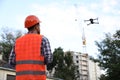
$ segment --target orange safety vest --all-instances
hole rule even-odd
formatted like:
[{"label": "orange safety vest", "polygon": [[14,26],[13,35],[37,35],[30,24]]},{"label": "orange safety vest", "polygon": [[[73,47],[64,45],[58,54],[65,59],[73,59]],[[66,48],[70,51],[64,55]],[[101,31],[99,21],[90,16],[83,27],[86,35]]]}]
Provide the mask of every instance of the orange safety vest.
[{"label": "orange safety vest", "polygon": [[44,58],[41,54],[41,45],[40,45],[42,41],[42,36],[37,34],[26,34],[26,35],[22,37],[17,39],[16,42],[15,46],[16,62],[16,80],[46,80],[45,67],[44,62]]}]

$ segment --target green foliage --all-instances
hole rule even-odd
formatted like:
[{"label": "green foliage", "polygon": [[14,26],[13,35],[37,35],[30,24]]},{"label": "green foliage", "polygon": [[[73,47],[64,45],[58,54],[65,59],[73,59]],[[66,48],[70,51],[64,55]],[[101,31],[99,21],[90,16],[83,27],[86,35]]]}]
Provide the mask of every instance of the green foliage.
[{"label": "green foliage", "polygon": [[106,70],[106,75],[108,76],[103,76],[107,78],[104,80],[120,80],[120,75],[119,77],[120,73],[120,30],[119,30],[117,31],[116,32],[112,37],[111,34],[106,34],[106,35],[105,39],[100,42],[96,42],[97,47],[98,45],[98,51],[101,53],[98,55],[98,59],[96,61],[100,63],[99,65],[105,70]]},{"label": "green foliage", "polygon": [[3,60],[7,61],[8,62],[10,52],[11,52],[13,46],[16,39],[17,38],[21,36],[22,35],[21,31],[19,31],[13,32],[9,30],[11,29],[5,28],[7,29],[3,28],[1,33],[2,33],[0,36],[1,39],[0,44],[1,51],[0,52],[4,53],[3,54]]},{"label": "green foliage", "polygon": [[66,52],[65,53],[61,47],[60,47],[56,49],[55,50],[53,53],[53,62],[47,66],[47,68],[49,71],[53,71],[52,70],[54,67],[55,69],[54,77],[56,77],[66,80],[75,80],[79,77],[79,73],[77,72],[77,68],[74,64],[72,58],[71,52],[70,51]]},{"label": "green foliage", "polygon": [[[63,59],[62,58],[64,57],[62,57],[64,52],[63,52],[62,48],[58,47],[60,48],[54,50],[53,55],[53,62],[51,64],[47,65],[47,69],[50,71],[52,71],[52,69],[57,65],[55,64],[59,64],[59,61],[60,63]],[[62,59],[61,61],[58,60]]]},{"label": "green foliage", "polygon": [[102,74],[99,79],[100,80],[107,80],[107,76],[103,74]]}]

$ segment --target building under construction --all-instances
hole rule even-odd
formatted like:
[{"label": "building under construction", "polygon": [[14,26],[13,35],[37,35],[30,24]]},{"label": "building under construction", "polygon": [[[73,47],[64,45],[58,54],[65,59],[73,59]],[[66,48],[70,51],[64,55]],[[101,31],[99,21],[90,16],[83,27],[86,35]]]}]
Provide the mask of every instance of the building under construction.
[{"label": "building under construction", "polygon": [[78,72],[80,73],[80,78],[77,79],[80,80],[98,80],[100,76],[101,73],[100,68],[98,65],[98,63],[96,63],[91,60],[90,59],[88,54],[83,54],[79,52],[73,52],[72,51],[73,61],[78,68]]}]

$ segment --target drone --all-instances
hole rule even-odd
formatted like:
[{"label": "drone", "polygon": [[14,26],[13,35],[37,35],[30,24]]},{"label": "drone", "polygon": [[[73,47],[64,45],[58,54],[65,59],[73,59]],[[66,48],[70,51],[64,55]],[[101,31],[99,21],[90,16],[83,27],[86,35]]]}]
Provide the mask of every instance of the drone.
[{"label": "drone", "polygon": [[[84,22],[90,21],[90,23],[86,25],[94,24],[99,24],[98,19],[98,18],[93,19],[93,18],[88,19],[90,20],[84,20]],[[95,21],[97,22],[94,22]]]}]

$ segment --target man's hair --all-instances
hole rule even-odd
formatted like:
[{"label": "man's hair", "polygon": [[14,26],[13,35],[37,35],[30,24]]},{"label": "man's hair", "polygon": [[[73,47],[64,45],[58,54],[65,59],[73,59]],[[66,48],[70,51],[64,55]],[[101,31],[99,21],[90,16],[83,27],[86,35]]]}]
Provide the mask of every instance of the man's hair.
[{"label": "man's hair", "polygon": [[31,27],[27,28],[28,30],[29,31],[34,30],[35,26],[40,24],[38,23],[36,24]]}]

